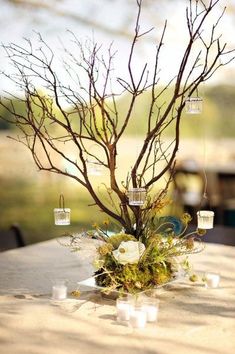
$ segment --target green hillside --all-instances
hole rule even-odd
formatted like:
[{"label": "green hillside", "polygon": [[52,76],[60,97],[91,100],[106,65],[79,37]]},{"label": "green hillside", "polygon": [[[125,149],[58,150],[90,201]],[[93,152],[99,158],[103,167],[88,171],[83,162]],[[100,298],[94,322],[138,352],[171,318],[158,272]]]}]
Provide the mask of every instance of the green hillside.
[{"label": "green hillside", "polygon": [[[183,113],[181,128],[181,138],[196,137],[201,135],[204,130],[209,137],[233,137],[235,130],[235,87],[223,85],[224,86],[210,86],[204,89],[200,96],[203,98],[203,114],[194,116]],[[132,117],[126,131],[128,135],[140,136],[145,133],[149,108],[150,97],[150,93],[146,92],[138,97],[132,115]],[[129,107],[130,97],[127,95],[122,95],[117,102],[117,107],[119,115],[119,123],[121,123],[125,117]],[[169,101],[172,94],[172,90],[170,87],[164,94],[158,102],[159,105],[163,105],[164,110],[164,103]],[[9,120],[13,120],[6,108],[0,106],[0,116]],[[13,129],[16,128],[9,123],[1,119],[0,120],[0,130],[7,129]],[[18,112],[25,113],[24,105],[15,99],[13,102]],[[174,125],[167,129],[166,134],[170,137],[173,133],[174,129]],[[35,114],[40,115],[41,114],[40,110],[35,108]],[[58,118],[58,112],[54,106],[54,110]],[[73,114],[74,120],[76,122],[76,114]],[[2,100],[8,106],[9,102]],[[112,109],[112,105],[110,102],[110,109]],[[159,92],[162,88],[158,88]],[[99,112],[96,113],[99,117]]]}]

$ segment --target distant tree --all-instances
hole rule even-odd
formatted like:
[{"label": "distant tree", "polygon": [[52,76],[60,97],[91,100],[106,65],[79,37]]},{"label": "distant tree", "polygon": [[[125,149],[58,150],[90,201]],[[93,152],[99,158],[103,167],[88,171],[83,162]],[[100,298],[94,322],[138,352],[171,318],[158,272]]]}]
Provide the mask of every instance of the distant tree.
[{"label": "distant tree", "polygon": [[208,99],[210,102],[214,103],[214,107],[216,112],[213,117],[214,133],[215,137],[229,137],[234,139],[235,129],[235,90],[234,86],[226,85],[216,85],[218,86],[208,87],[207,91],[206,91]]},{"label": "distant tree", "polygon": [[26,108],[25,104],[20,99],[16,98],[17,99],[12,99],[12,103],[10,103],[8,99],[4,99],[3,97],[2,102],[2,104],[0,106],[0,117],[2,117],[2,119],[0,119],[0,130],[9,130],[16,129],[16,125],[15,124],[11,124],[15,121],[14,119],[14,115],[11,111],[13,105],[15,108],[19,113],[20,114],[25,114]]}]

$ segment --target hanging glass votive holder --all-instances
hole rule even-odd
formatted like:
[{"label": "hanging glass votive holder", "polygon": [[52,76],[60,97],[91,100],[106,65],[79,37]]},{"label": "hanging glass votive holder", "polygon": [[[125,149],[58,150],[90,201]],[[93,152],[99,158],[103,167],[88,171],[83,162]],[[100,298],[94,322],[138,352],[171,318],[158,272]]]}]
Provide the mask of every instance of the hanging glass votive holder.
[{"label": "hanging glass votive holder", "polygon": [[145,203],[146,195],[146,189],[144,188],[133,188],[128,190],[129,204],[129,205],[136,206],[141,206]]},{"label": "hanging glass votive holder", "polygon": [[88,159],[87,164],[87,171],[88,175],[97,176],[101,176],[102,174],[102,165],[101,165],[94,161],[89,161]]},{"label": "hanging glass votive holder", "polygon": [[92,144],[91,146],[87,147],[87,156],[86,160],[87,170],[87,174],[91,176],[101,176],[103,173],[103,162],[102,164],[103,158],[103,149],[97,144]]},{"label": "hanging glass votive holder", "polygon": [[211,229],[213,228],[214,218],[214,213],[215,212],[206,210],[202,210],[197,212],[197,225],[198,229]]},{"label": "hanging glass votive holder", "polygon": [[60,195],[59,202],[59,208],[55,208],[54,211],[54,217],[55,225],[62,225],[62,226],[66,225],[70,225],[70,213],[71,209],[69,208],[65,208],[64,201],[64,196],[62,195]]},{"label": "hanging glass votive holder", "polygon": [[186,99],[185,104],[186,113],[189,114],[201,114],[202,112],[203,102],[202,98],[198,97],[190,97]]}]

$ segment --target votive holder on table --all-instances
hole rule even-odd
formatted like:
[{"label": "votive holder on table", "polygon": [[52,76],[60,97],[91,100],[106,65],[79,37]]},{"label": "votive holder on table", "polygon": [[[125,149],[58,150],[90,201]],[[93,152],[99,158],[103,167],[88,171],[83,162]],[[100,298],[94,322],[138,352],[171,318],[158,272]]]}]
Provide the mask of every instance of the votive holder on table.
[{"label": "votive holder on table", "polygon": [[147,322],[156,322],[158,318],[159,306],[160,300],[156,298],[150,297],[146,297],[146,298],[142,300],[142,302],[143,310],[144,310],[146,314],[146,318]]},{"label": "votive holder on table", "polygon": [[52,288],[52,299],[55,300],[63,300],[67,298],[67,290],[66,281],[64,280],[54,280]]},{"label": "votive holder on table", "polygon": [[141,329],[145,328],[147,320],[147,314],[146,312],[143,304],[136,304],[131,307],[131,309],[129,323],[130,324],[132,328],[137,328]]},{"label": "votive holder on table", "polygon": [[198,229],[211,229],[213,228],[214,218],[214,213],[213,211],[205,210],[201,210],[197,212],[197,225]]},{"label": "votive holder on table", "polygon": [[121,322],[122,321],[128,321],[130,320],[130,316],[133,304],[133,302],[131,298],[127,296],[125,297],[123,297],[117,298],[116,303],[116,309],[117,317],[117,321]]},{"label": "votive holder on table", "polygon": [[212,272],[209,272],[205,273],[204,277],[205,287],[208,288],[218,288],[220,283],[220,275],[217,273]]}]

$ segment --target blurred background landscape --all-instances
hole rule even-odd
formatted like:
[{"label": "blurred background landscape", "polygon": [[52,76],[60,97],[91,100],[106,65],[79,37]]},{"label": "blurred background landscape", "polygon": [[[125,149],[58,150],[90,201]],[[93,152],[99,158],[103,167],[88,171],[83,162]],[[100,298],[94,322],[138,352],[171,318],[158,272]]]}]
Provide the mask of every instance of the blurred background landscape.
[{"label": "blurred background landscape", "polygon": [[[9,138],[9,136],[15,137],[18,133],[15,127],[0,119],[0,229],[6,229],[16,223],[20,225],[27,245],[59,236],[65,233],[72,233],[91,228],[93,223],[102,223],[105,217],[94,208],[89,206],[92,202],[87,193],[82,187],[64,177],[37,171],[31,156],[24,146]],[[135,0],[67,1],[0,0],[2,14],[3,28],[0,41],[4,44],[11,42],[23,44],[22,37],[34,38],[34,31],[41,33],[57,54],[58,41],[66,44],[67,28],[80,37],[88,37],[95,34],[97,41],[106,44],[113,40],[117,48],[117,71],[123,72],[123,60],[119,59],[124,55],[130,42],[135,14]],[[231,64],[221,70],[212,82],[203,86],[199,94],[203,99],[203,113],[199,115],[184,115],[181,128],[181,141],[178,161],[188,161],[211,168],[219,167],[235,172],[235,65]],[[169,24],[168,48],[165,54],[163,71],[169,72],[175,70],[181,47],[184,43],[184,28],[180,25],[178,16],[183,10],[186,0],[166,0],[156,1],[146,0],[143,15],[144,27],[161,26],[166,16]],[[126,171],[130,166],[130,162],[143,138],[143,121],[148,101],[148,93],[145,93],[135,110],[136,120],[129,128],[127,137],[120,149],[121,161],[119,167],[121,171]],[[54,227],[53,209],[57,207],[60,193],[65,195],[66,207],[71,208],[71,225],[66,227]],[[235,2],[231,0],[229,3],[222,30],[231,48],[235,46],[234,38],[231,34],[235,27]],[[150,55],[154,38],[149,38],[139,50],[137,62]],[[7,92],[13,93],[16,88],[3,78],[0,84],[1,97],[7,96]],[[0,57],[3,71],[12,72],[4,52],[1,48]],[[128,96],[124,96],[119,101],[118,109],[121,115],[128,103]],[[103,181],[103,175],[93,177],[98,189]],[[1,108],[0,115],[9,119],[7,110]],[[229,190],[231,199],[235,198],[233,187]],[[173,132],[168,130],[166,140],[171,138]],[[181,211],[183,206],[178,203],[176,208]],[[221,8],[226,5],[227,1],[221,1]],[[176,32],[178,41],[176,46],[175,40]],[[62,69],[58,63],[58,71]],[[174,57],[168,51],[173,51]]]}]

